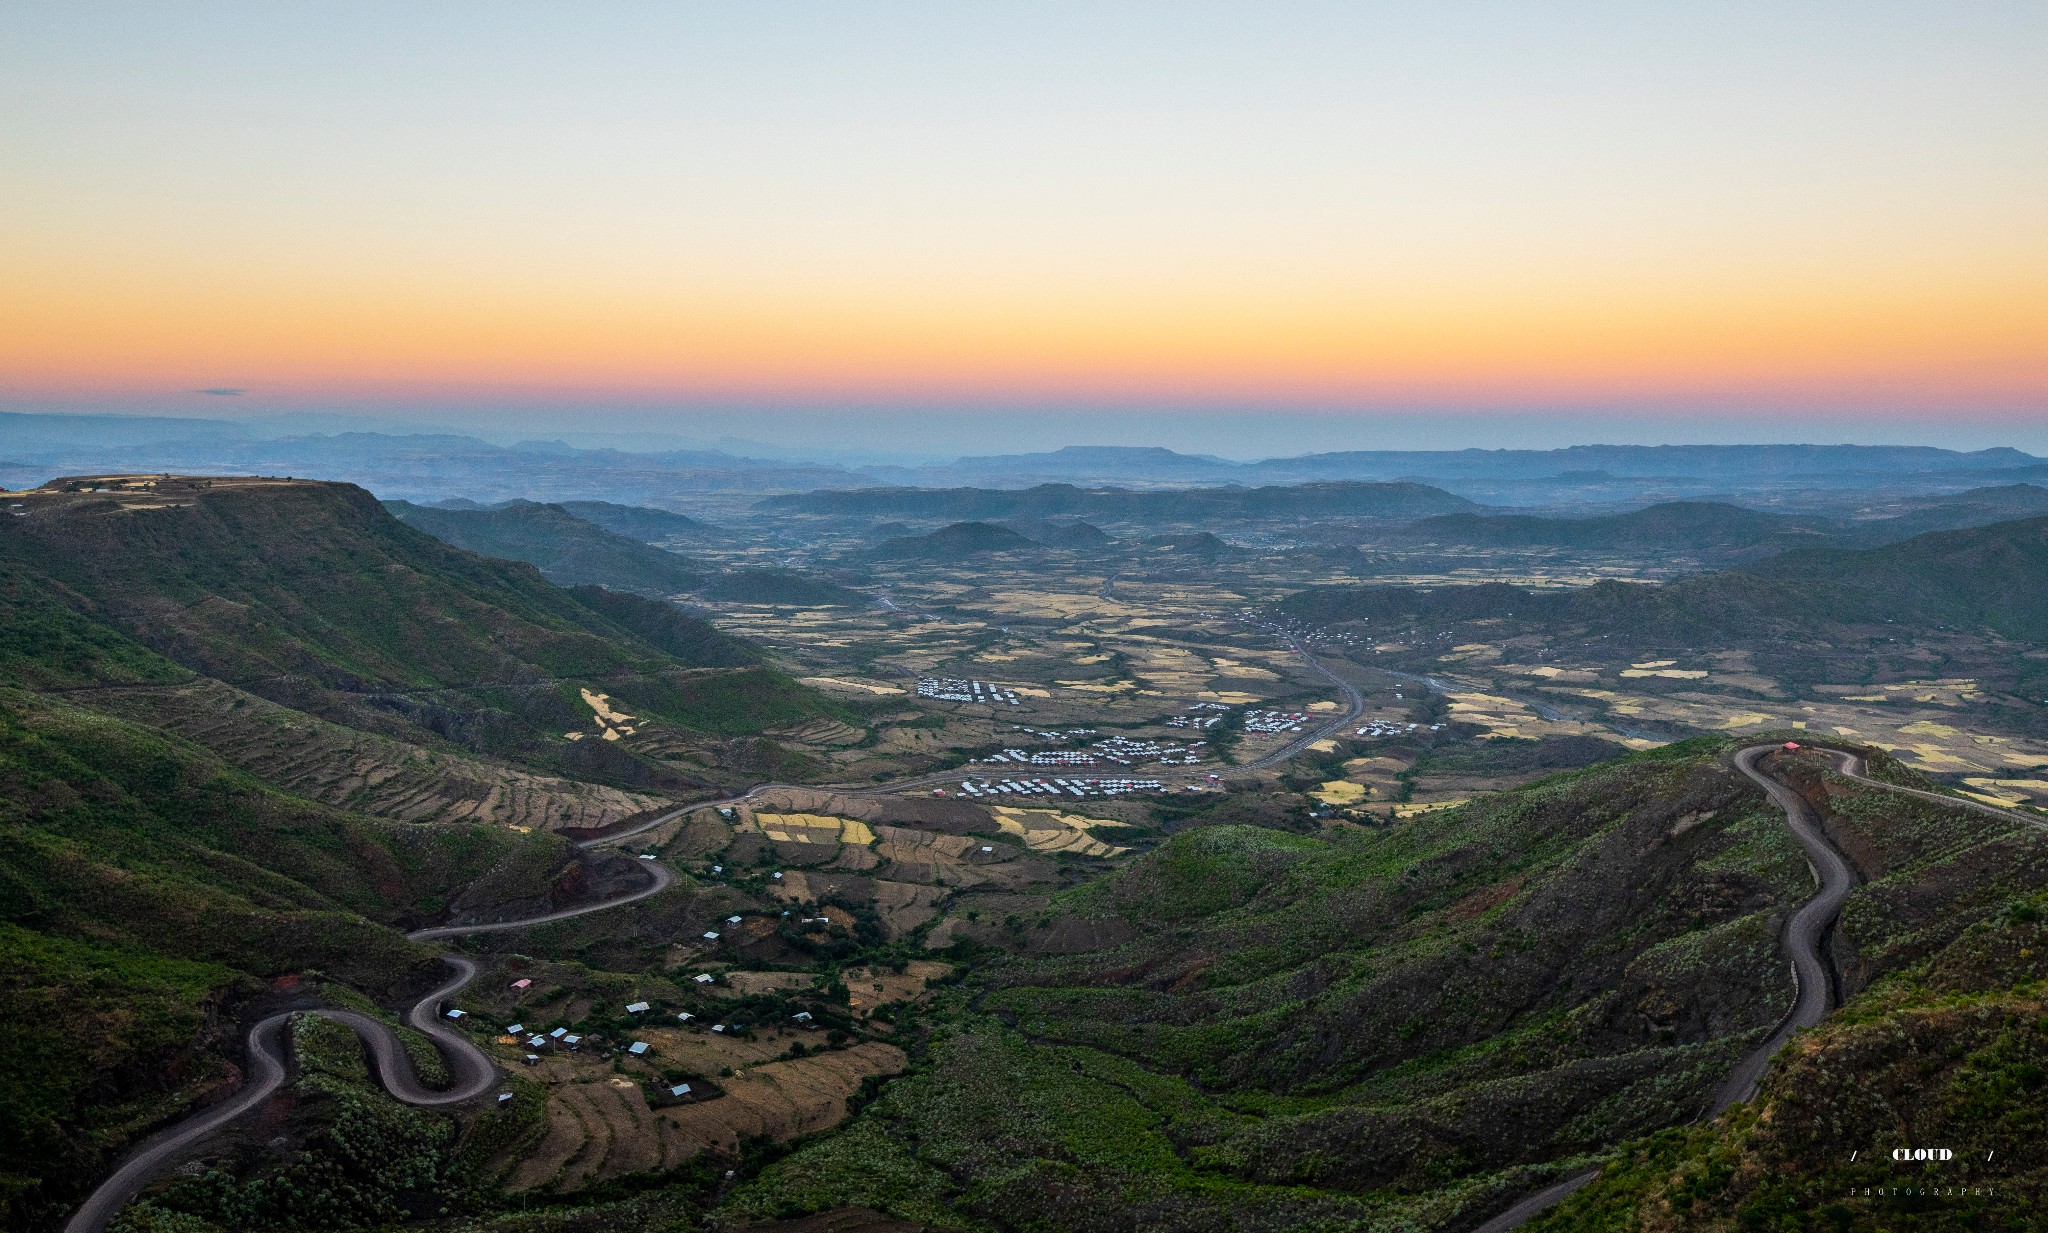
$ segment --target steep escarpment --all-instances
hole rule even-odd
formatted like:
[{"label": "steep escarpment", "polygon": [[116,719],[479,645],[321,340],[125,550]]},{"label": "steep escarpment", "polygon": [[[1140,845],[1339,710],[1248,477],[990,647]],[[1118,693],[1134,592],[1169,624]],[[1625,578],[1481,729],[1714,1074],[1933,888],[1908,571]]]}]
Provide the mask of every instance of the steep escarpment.
[{"label": "steep escarpment", "polygon": [[611,711],[678,731],[728,739],[840,712],[835,703],[758,664],[759,652],[664,604],[628,595],[566,592],[523,564],[472,555],[403,525],[360,488],[317,482],[130,477],[61,482],[23,497],[24,515],[8,521],[0,552],[18,608],[65,614],[73,643],[20,656],[25,670],[47,674],[85,654],[114,669],[107,630],[181,667],[331,721],[402,740],[515,759],[534,769],[665,792],[701,786],[697,776],[632,752],[632,742],[564,740],[565,732],[599,734],[587,696],[604,697]]}]

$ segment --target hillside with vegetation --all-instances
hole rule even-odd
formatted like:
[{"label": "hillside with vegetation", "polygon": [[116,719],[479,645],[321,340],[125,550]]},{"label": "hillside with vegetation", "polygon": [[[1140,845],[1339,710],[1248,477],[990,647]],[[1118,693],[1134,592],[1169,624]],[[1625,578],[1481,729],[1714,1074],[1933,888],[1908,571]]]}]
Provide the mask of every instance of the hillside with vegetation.
[{"label": "hillside with vegetation", "polygon": [[[1733,742],[1709,738],[1555,777],[1397,828],[1309,837],[1237,825],[1191,829],[1115,873],[1064,894],[1052,911],[987,932],[980,977],[926,1019],[932,1045],[913,1074],[890,1085],[849,1131],[774,1164],[727,1205],[733,1221],[866,1207],[924,1227],[969,1229],[1466,1228],[1548,1181],[1605,1160],[1612,1180],[1585,1193],[1605,1211],[1676,1186],[1705,1204],[1714,1140],[1681,1128],[1704,1109],[1732,1062],[1772,1030],[1792,996],[1775,944],[1784,915],[1809,892],[1807,870],[1778,812],[1721,761]],[[1969,1089],[2010,1098],[1971,1114],[2017,1129],[2048,1113],[2048,1093],[2029,1083],[2034,1028],[2009,983],[2040,972],[2031,947],[2048,846],[2042,831],[1852,785],[1794,757],[1780,769],[1805,783],[1865,879],[1844,913],[1839,953],[1846,990],[1872,992],[1784,1056],[1771,1087],[1819,1107],[1807,1067],[1829,1033],[1853,1032],[1890,988],[1922,988],[1947,958],[2002,954],[1989,1024],[1966,1001],[1929,1016],[1925,992],[1896,1003],[1921,1017],[1919,1044],[1889,1043],[1902,1077],[1918,1057],[1996,1057],[2005,1070]],[[1881,1110],[1883,1099],[1829,1064],[1850,1103]],[[1619,1219],[1556,1228],[1659,1228],[1648,1206]],[[2013,1185],[2036,1175],[2032,1148],[1999,1175]],[[1740,1205],[1701,1207],[1703,1228]],[[1759,1125],[1756,1113],[1737,1111],[1723,1125]],[[1752,1170],[1780,1207],[1784,1187]],[[1912,778],[1878,756],[1876,774]]]},{"label": "hillside with vegetation", "polygon": [[565,510],[578,518],[612,532],[650,544],[658,544],[673,540],[700,540],[717,538],[718,528],[690,516],[663,509],[592,500],[569,500],[557,503]]},{"label": "hillside with vegetation", "polygon": [[522,502],[486,509],[452,511],[393,500],[384,504],[398,519],[443,541],[481,555],[530,563],[551,581],[563,586],[590,584],[660,596],[689,591],[702,583],[706,570],[701,564],[581,518],[562,505]]},{"label": "hillside with vegetation", "polygon": [[[688,760],[773,724],[838,717],[837,707],[763,666],[760,651],[662,603],[597,587],[565,592],[525,566],[474,556],[405,527],[357,488],[308,482],[96,477],[22,495],[0,541],[0,1127],[0,1224],[50,1230],[136,1138],[234,1089],[245,1065],[240,1025],[280,1007],[328,1003],[384,1015],[445,978],[442,960],[402,931],[444,921],[546,911],[642,876],[634,861],[580,850],[558,831],[601,831],[716,789],[717,762]],[[322,1142],[348,1134],[349,1116],[385,1117],[386,1096],[306,1115],[302,1133]],[[445,1119],[402,1111],[423,1134],[455,1141]]]},{"label": "hillside with vegetation", "polygon": [[93,492],[81,481],[31,495],[33,510],[8,524],[0,552],[20,605],[40,611],[62,608],[84,620],[79,637],[139,644],[180,667],[340,725],[405,741],[511,760],[530,768],[637,787],[686,788],[698,781],[615,740],[564,741],[565,732],[598,731],[587,695],[611,698],[610,708],[685,735],[718,741],[841,713],[834,703],[759,664],[757,652],[668,605],[600,590],[562,590],[527,565],[473,555],[403,524],[359,488],[308,481],[151,480],[121,491]]},{"label": "hillside with vegetation", "polygon": [[1741,567],[1655,586],[1604,582],[1578,589],[1533,590],[1502,584],[1425,588],[1385,586],[1311,588],[1288,597],[1276,606],[1285,615],[1311,623],[1494,620],[1513,619],[1529,627],[1576,628],[1581,635],[1619,637],[1632,649],[1653,642],[1722,646],[1831,627],[1893,624],[1990,630],[2004,638],[2048,642],[2048,516],[1924,534],[1871,549],[1809,546]]},{"label": "hillside with vegetation", "polygon": [[1582,518],[1559,518],[1499,513],[1442,515],[1419,520],[1400,529],[1401,537],[1487,547],[1545,546],[1608,549],[1676,548],[1733,550],[1798,546],[1834,529],[1826,520],[1790,516],[1717,502],[1666,502],[1619,514]]},{"label": "hillside with vegetation", "polygon": [[720,602],[771,605],[860,607],[871,602],[863,593],[809,573],[782,569],[739,569],[725,572],[710,581],[699,593],[703,599]]},{"label": "hillside with vegetation", "polygon": [[[885,792],[833,787],[813,729],[855,749],[892,699],[835,704],[769,667],[764,652],[667,602],[601,586],[558,587],[528,565],[476,556],[424,535],[346,485],[98,477],[30,494],[0,532],[0,702],[0,1199],[8,1225],[46,1233],[133,1142],[247,1081],[249,1025],[285,1009],[352,1008],[386,1023],[444,978],[445,965],[404,930],[453,922],[514,926],[448,943],[478,969],[457,1028],[503,1072],[473,1105],[450,1111],[401,1104],[335,1024],[299,1019],[284,1087],[187,1170],[162,1176],[111,1233],[411,1227],[441,1233],[776,1229],[803,1231],[1467,1230],[1532,1190],[1597,1168],[1600,1178],[1548,1218],[1558,1228],[1790,1228],[1850,1187],[1905,1175],[1841,1166],[1842,1151],[1910,1124],[1964,1139],[2020,1135],[2048,1114],[2036,1028],[2048,833],[2020,822],[1856,783],[1810,752],[1772,752],[1766,770],[1808,797],[1858,876],[1827,951],[1848,1007],[1785,1052],[1756,1104],[1699,1125],[1733,1065],[1773,1034],[1794,997],[1780,935],[1813,879],[1780,809],[1728,760],[1750,737],[1512,740],[1457,721],[1414,735],[1410,781],[1468,764],[1470,791],[1413,801],[1390,779],[1385,812],[1328,809],[1326,778],[1394,747],[1337,730],[1275,780],[1240,761],[1148,797],[972,798],[918,775]],[[2002,570],[1939,599],[2011,625],[2041,531],[2020,522],[1857,552],[1826,550],[1780,580],[1759,567],[1619,593],[1486,586],[1308,592],[1353,620],[1455,645],[1457,622],[1538,621],[1588,642],[1692,594],[1690,620],[1762,610],[1809,577],[1825,603],[1860,585]],[[798,626],[891,619],[878,606],[795,601],[812,575],[744,568],[730,603],[795,607]],[[2018,1150],[1969,1177],[2036,1194],[2048,1169]],[[1277,683],[1289,657],[1245,638],[1217,662]],[[1197,530],[1145,545],[1156,557],[1252,555]],[[1240,712],[1204,730],[1210,752],[1262,747]],[[536,922],[549,909],[604,902],[623,886],[647,889],[629,908]],[[1844,1060],[1879,1083],[1851,1099],[1827,1094]],[[1872,776],[1933,788],[1873,749]],[[1877,1226],[1890,1209],[1850,1205],[1840,1227]],[[410,1037],[411,1059],[432,1087],[438,1054]],[[1150,680],[1136,659],[1104,659],[1116,680]],[[1179,697],[1211,680],[1180,669]]]},{"label": "hillside with vegetation", "polygon": [[958,520],[1077,518],[1096,523],[1196,522],[1222,518],[1356,517],[1406,519],[1478,509],[1473,502],[1421,483],[1310,483],[1249,488],[1229,487],[1145,491],[1111,487],[1087,488],[1055,483],[1021,489],[967,488],[874,488],[815,492],[762,498],[758,508],[774,512]]},{"label": "hillside with vegetation", "polygon": [[[2036,1228],[2048,1188],[2042,1130],[2048,1123],[2048,900],[2048,839],[2037,829],[1888,794],[1806,767],[1806,793],[1824,806],[1835,833],[1868,879],[1844,913],[1845,965],[1855,994],[1841,1011],[1783,1052],[1756,1099],[1707,1124],[1674,1128],[1629,1144],[1610,1158],[1596,1180],[1529,1227],[1537,1233],[1591,1233],[1648,1228],[1679,1230],[1849,1228],[2018,1230]],[[1892,1158],[1898,1148],[1948,1147],[1954,1158],[1931,1163]]]},{"label": "hillside with vegetation", "polygon": [[864,554],[867,559],[879,561],[900,560],[920,560],[943,561],[959,560],[983,554],[1038,550],[1041,546],[1010,529],[998,524],[976,521],[965,521],[951,524],[927,534],[890,538]]},{"label": "hillside with vegetation", "polygon": [[389,997],[439,980],[440,964],[431,951],[405,941],[394,927],[430,921],[446,911],[543,898],[574,856],[560,838],[493,825],[445,824],[427,828],[337,810],[273,789],[183,740],[52,696],[0,688],[0,1105],[0,1222],[11,1228],[49,1227],[132,1140],[159,1121],[218,1092],[231,1077],[233,1016],[271,994],[273,982],[316,972],[372,997]]}]

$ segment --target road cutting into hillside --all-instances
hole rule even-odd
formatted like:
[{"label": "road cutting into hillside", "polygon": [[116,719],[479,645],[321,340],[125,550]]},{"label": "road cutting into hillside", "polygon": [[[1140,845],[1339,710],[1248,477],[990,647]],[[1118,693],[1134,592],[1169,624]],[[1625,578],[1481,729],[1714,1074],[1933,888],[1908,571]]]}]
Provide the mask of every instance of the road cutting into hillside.
[{"label": "road cutting into hillside", "polygon": [[1785,815],[1786,821],[1820,883],[1817,891],[1787,920],[1780,944],[1792,966],[1796,984],[1794,1004],[1774,1033],[1729,1073],[1705,1116],[1712,1117],[1754,1096],[1773,1055],[1795,1031],[1815,1026],[1839,1003],[1839,983],[1825,955],[1825,941],[1857,879],[1852,866],[1825,836],[1817,811],[1792,788],[1758,770],[1757,762],[1780,746],[1756,745],[1737,751],[1732,760],[1736,769],[1760,785]]},{"label": "road cutting into hillside", "polygon": [[[440,1007],[473,980],[477,967],[465,957],[443,954],[456,976],[417,1001],[404,1015],[406,1025],[429,1037],[441,1052],[452,1079],[449,1088],[437,1091],[420,1084],[397,1034],[379,1021],[352,1011],[313,1009],[270,1016],[249,1029],[247,1049],[252,1073],[245,1087],[229,1100],[190,1117],[143,1142],[67,1221],[64,1233],[99,1233],[150,1181],[217,1132],[263,1102],[282,1086],[288,1072],[282,1042],[291,1014],[316,1014],[351,1027],[369,1050],[380,1083],[396,1099],[419,1106],[446,1107],[477,1099],[494,1085],[498,1071],[486,1054],[446,1023]],[[674,883],[675,873],[657,861],[641,862],[649,876],[646,886],[596,903],[504,921],[430,927],[408,933],[408,940],[423,942],[530,928],[624,906],[660,893]],[[1362,716],[1366,703],[1359,689],[1324,666],[1301,642],[1289,639],[1289,645],[1311,669],[1339,688],[1347,702],[1341,714],[1241,769],[1259,770],[1281,765],[1318,740],[1329,737]],[[579,850],[614,845],[654,830],[692,811],[745,804],[776,788],[799,785],[762,784],[736,796],[680,807],[612,834],[578,843]],[[832,789],[858,795],[881,796],[952,780],[958,771],[930,773],[887,784]]]},{"label": "road cutting into hillside", "polygon": [[1866,765],[1863,757],[1845,751],[1809,746],[1809,751],[1829,756],[1835,762],[1837,773],[1864,786],[1900,793],[1936,803],[1964,809],[1987,816],[2048,831],[2048,819],[2029,815],[1976,800],[1893,784],[1869,778],[1865,773]]},{"label": "road cutting into hillside", "polygon": [[[451,1077],[447,1088],[436,1090],[420,1082],[401,1040],[386,1023],[353,1011],[319,1008],[275,1014],[255,1023],[246,1036],[249,1072],[245,1086],[229,1099],[179,1122],[145,1141],[98,1187],[65,1225],[65,1233],[100,1233],[151,1180],[192,1154],[194,1149],[278,1092],[289,1074],[285,1034],[293,1014],[313,1014],[347,1025],[364,1042],[380,1084],[399,1101],[423,1107],[451,1107],[478,1099],[497,1085],[499,1071],[487,1055],[446,1021],[441,1008],[474,979],[478,967],[466,957],[443,954],[455,975],[411,1005],[403,1022],[435,1042]],[[1772,1035],[1725,1076],[1704,1116],[1710,1117],[1753,1097],[1773,1055],[1795,1031],[1816,1025],[1835,1007],[1838,993],[1824,954],[1825,940],[1855,880],[1852,868],[1827,840],[1812,807],[1798,794],[1757,767],[1760,759],[1781,746],[1763,743],[1736,751],[1733,767],[1758,784],[1781,810],[1815,873],[1819,888],[1789,918],[1780,942],[1797,981],[1794,1004]],[[677,875],[658,861],[641,861],[647,875],[645,886],[593,903],[511,920],[422,928],[406,935],[411,941],[428,941],[531,928],[625,906],[660,893],[674,884]],[[1856,782],[2035,827],[2048,827],[2048,822],[1980,803],[1869,779],[1860,756],[1836,750],[1809,748],[1831,759],[1838,773]],[[1344,691],[1350,705],[1346,712],[1245,768],[1276,766],[1362,715],[1365,701],[1357,688],[1323,666],[1304,646],[1291,644],[1310,666]],[[1557,1203],[1598,1174],[1589,1169],[1557,1181],[1479,1226],[1474,1233],[1506,1233]],[[615,845],[698,810],[743,804],[784,785],[762,784],[736,797],[681,806],[616,833],[578,843],[582,851]],[[836,791],[879,797],[958,772]]]},{"label": "road cutting into hillside", "polygon": [[[1818,882],[1817,890],[1787,919],[1780,941],[1795,978],[1794,1003],[1768,1039],[1741,1059],[1722,1081],[1701,1119],[1715,1118],[1734,1105],[1753,1099],[1775,1054],[1795,1032],[1818,1025],[1839,1003],[1839,983],[1825,954],[1826,940],[1857,878],[1848,861],[1826,837],[1816,810],[1798,793],[1757,766],[1764,756],[1786,748],[1779,744],[1757,744],[1737,750],[1730,761],[1735,769],[1758,784],[1782,811]],[[1507,1233],[1559,1202],[1598,1176],[1598,1168],[1577,1172],[1521,1200],[1475,1229],[1473,1233]],[[2038,825],[2037,821],[1991,807],[1865,778],[1860,756],[1837,750],[1809,746],[1805,751],[1826,755],[1844,776],[1871,787],[1886,789]]]},{"label": "road cutting into hillside", "polygon": [[[450,1107],[478,1099],[497,1084],[498,1068],[478,1046],[448,1025],[441,1008],[477,976],[477,964],[462,956],[443,953],[442,958],[456,974],[414,1003],[404,1015],[404,1024],[430,1038],[441,1054],[451,1080],[445,1089],[430,1088],[419,1080],[402,1041],[386,1023],[355,1011],[323,1008],[284,1012],[264,1018],[251,1028],[246,1039],[250,1072],[243,1088],[227,1101],[200,1112],[145,1140],[83,1203],[64,1226],[65,1233],[100,1233],[151,1180],[190,1155],[193,1149],[273,1095],[286,1080],[285,1030],[295,1014],[327,1018],[351,1028],[367,1048],[379,1083],[396,1099],[420,1107]],[[529,928],[620,907],[656,895],[675,883],[675,874],[659,862],[638,862],[648,875],[647,885],[605,900],[533,916],[497,922],[429,927],[406,934],[410,941],[425,941]],[[701,805],[673,810],[631,831],[578,843],[579,850],[592,850],[665,823]]]}]

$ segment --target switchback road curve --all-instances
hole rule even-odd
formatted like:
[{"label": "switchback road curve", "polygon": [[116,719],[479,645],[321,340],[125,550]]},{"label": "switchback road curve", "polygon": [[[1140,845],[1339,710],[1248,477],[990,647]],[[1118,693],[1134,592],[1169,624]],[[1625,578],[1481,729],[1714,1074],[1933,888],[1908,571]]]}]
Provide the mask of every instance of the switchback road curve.
[{"label": "switchback road curve", "polygon": [[[476,1099],[496,1084],[497,1066],[474,1043],[447,1025],[440,1008],[476,977],[477,965],[463,956],[442,954],[455,975],[417,1001],[404,1015],[405,1024],[432,1039],[441,1054],[451,1082],[445,1089],[431,1089],[419,1081],[402,1042],[385,1023],[353,1011],[322,1008],[276,1014],[259,1021],[247,1034],[249,1071],[244,1087],[228,1100],[193,1115],[144,1141],[84,1202],[65,1225],[65,1233],[99,1233],[155,1177],[187,1156],[195,1146],[262,1103],[283,1084],[286,1074],[284,1031],[294,1013],[320,1016],[350,1027],[368,1048],[378,1080],[395,1099],[418,1106],[447,1107]],[[410,932],[407,939],[420,942],[533,927],[619,907],[658,894],[674,883],[675,874],[659,862],[638,862],[648,875],[647,885],[602,901],[528,917],[490,923],[433,927]],[[701,805],[675,809],[628,831],[578,844],[584,850],[611,844],[665,823]]]},{"label": "switchback road curve", "polygon": [[[1724,1079],[1702,1118],[1714,1118],[1731,1106],[1752,1099],[1773,1056],[1795,1031],[1815,1026],[1835,1007],[1838,993],[1824,954],[1825,940],[1855,882],[1854,870],[1823,834],[1817,815],[1802,796],[1760,770],[1757,763],[1781,744],[1758,744],[1739,749],[1731,760],[1736,770],[1757,783],[1784,813],[1786,822],[1813,870],[1819,888],[1788,919],[1781,936],[1781,946],[1791,965],[1795,980],[1794,1004],[1769,1038],[1737,1063]],[[1591,1181],[1600,1171],[1596,1168],[1581,1171],[1525,1198],[1476,1228],[1473,1233],[1504,1233],[1517,1228]],[[1841,765],[1852,756],[1821,749]],[[1891,787],[1876,781],[1861,780],[1879,787]]]},{"label": "switchback road curve", "polygon": [[[1793,1006],[1772,1036],[1730,1071],[1702,1118],[1716,1117],[1731,1106],[1753,1098],[1772,1057],[1795,1031],[1818,1024],[1838,1001],[1839,994],[1822,953],[1825,940],[1853,884],[1854,876],[1845,859],[1826,839],[1810,805],[1788,787],[1761,772],[1756,763],[1780,744],[1759,744],[1740,749],[1731,759],[1736,769],[1759,784],[1785,813],[1787,822],[1813,869],[1820,888],[1788,921],[1782,940],[1798,985]],[[1805,744],[1804,751],[1828,758],[1839,775],[1870,788],[1897,793],[2039,829],[2048,829],[2048,819],[1971,800],[1868,778],[1864,759],[1856,753]],[[1549,1208],[1597,1176],[1595,1169],[1579,1172],[1525,1198],[1476,1229],[1473,1233],[1506,1233]]]},{"label": "switchback road curve", "polygon": [[[195,1114],[142,1142],[87,1199],[65,1225],[65,1233],[99,1233],[156,1176],[182,1159],[207,1138],[264,1101],[283,1084],[287,1071],[283,1050],[284,1029],[293,1013],[318,1015],[351,1027],[369,1049],[379,1081],[393,1097],[416,1106],[445,1107],[475,1099],[493,1086],[498,1074],[492,1061],[467,1038],[446,1025],[440,1007],[475,978],[477,967],[465,957],[443,954],[456,975],[415,1003],[404,1016],[405,1024],[430,1038],[442,1054],[452,1082],[442,1091],[421,1085],[399,1040],[386,1024],[355,1012],[323,1008],[272,1015],[251,1027],[246,1041],[250,1073],[245,1086],[230,1099]],[[480,924],[440,926],[413,931],[406,937],[421,942],[528,928],[618,907],[653,896],[673,885],[675,874],[660,862],[640,862],[650,877],[647,886],[602,901],[540,915]],[[1348,701],[1344,712],[1242,769],[1259,770],[1283,764],[1317,740],[1325,738],[1362,715],[1366,703],[1357,687],[1328,669],[1297,639],[1288,642],[1310,668],[1340,689]],[[774,788],[807,786],[762,784],[739,796],[690,804],[577,846],[584,849],[613,845],[661,827],[690,811],[743,804]],[[824,789],[861,795],[880,795],[951,780],[960,773],[954,769],[881,785]]]}]

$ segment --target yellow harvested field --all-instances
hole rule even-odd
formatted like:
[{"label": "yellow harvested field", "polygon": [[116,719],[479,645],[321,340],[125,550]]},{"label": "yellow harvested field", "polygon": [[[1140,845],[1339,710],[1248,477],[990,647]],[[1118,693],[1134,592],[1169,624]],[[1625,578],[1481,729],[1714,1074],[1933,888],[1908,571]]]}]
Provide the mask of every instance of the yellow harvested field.
[{"label": "yellow harvested field", "polygon": [[[1455,692],[1444,695],[1449,703],[1450,716],[1453,720],[1485,727],[1485,737],[1539,737],[1553,735],[1576,735],[1595,731],[1594,726],[1583,722],[1566,720],[1548,721],[1541,719],[1529,706],[1514,699],[1481,692]],[[1627,708],[1624,704],[1614,709],[1625,712]]]},{"label": "yellow harvested field", "polygon": [[1279,680],[1278,674],[1266,669],[1223,658],[1215,658],[1213,661],[1217,675],[1236,678]]},{"label": "yellow harvested field", "polygon": [[1097,819],[1045,810],[1028,810],[996,806],[991,809],[1004,833],[1018,836],[1030,850],[1037,852],[1070,852],[1085,856],[1108,857],[1122,854],[1128,848],[1107,844],[1089,835],[1088,831],[1095,826],[1116,824]]},{"label": "yellow harvested field", "polygon": [[1367,798],[1369,790],[1365,785],[1345,780],[1335,780],[1322,783],[1311,795],[1325,804],[1336,806],[1343,806],[1355,804]]},{"label": "yellow harvested field", "polygon": [[[725,1095],[695,1103],[650,1108],[638,1077],[605,1074],[596,1059],[539,1076],[548,1087],[545,1130],[540,1141],[511,1164],[504,1181],[509,1191],[526,1191],[548,1184],[567,1192],[622,1175],[672,1168],[705,1151],[737,1156],[742,1139],[765,1137],[782,1142],[823,1131],[844,1120],[847,1100],[869,1076],[900,1073],[906,1060],[899,1049],[877,1042],[866,1042],[852,1048],[748,1067],[741,1057],[711,1063],[710,1070],[738,1061],[733,1077],[719,1081]],[[787,1042],[779,1041],[768,1047],[779,1053]]]},{"label": "yellow harvested field", "polygon": [[843,821],[835,817],[800,813],[782,814],[756,812],[752,820],[761,833],[778,842],[818,843],[825,844],[838,842]]},{"label": "yellow harvested field", "polygon": [[[615,742],[636,732],[636,728],[628,723],[634,716],[616,710],[611,706],[609,695],[594,692],[587,688],[581,688],[579,692],[583,701],[592,708],[603,740]],[[578,740],[573,734],[564,734]]]},{"label": "yellow harvested field", "polygon": [[1486,644],[1466,644],[1438,657],[1439,661],[1450,663],[1488,661],[1498,659],[1501,652],[1496,648]]},{"label": "yellow harvested field", "polygon": [[2008,795],[1979,790],[1962,790],[1960,794],[1995,806],[2008,807],[2027,803],[2029,798],[2019,795]]},{"label": "yellow harvested field", "polygon": [[1597,680],[1599,674],[1591,669],[1560,668],[1555,666],[1510,664],[1501,666],[1498,670],[1532,677],[1567,682],[1591,682]]},{"label": "yellow harvested field", "polygon": [[1619,676],[1625,678],[1637,678],[1654,677],[1692,680],[1705,678],[1710,674],[1704,670],[1687,670],[1672,668],[1647,669],[1643,668],[1631,668],[1620,671]]},{"label": "yellow harvested field", "polygon": [[1394,816],[1398,818],[1407,818],[1419,815],[1458,807],[1466,803],[1464,799],[1434,802],[1398,804],[1393,807]]},{"label": "yellow harvested field", "polygon": [[755,812],[752,818],[758,829],[769,838],[778,842],[826,844],[841,843],[865,847],[874,841],[875,836],[866,824],[858,820],[827,815],[804,813],[777,813]]},{"label": "yellow harvested field", "polygon": [[1722,729],[1733,729],[1769,725],[1781,722],[1775,717],[1765,713],[1753,711],[1739,711],[1724,718],[1717,726]]},{"label": "yellow harvested field", "polygon": [[866,693],[876,695],[904,695],[906,691],[898,687],[844,678],[822,677],[805,677],[799,679],[801,683],[824,689]]}]

